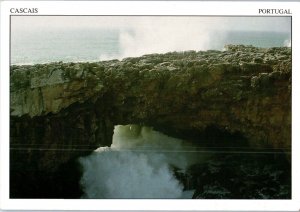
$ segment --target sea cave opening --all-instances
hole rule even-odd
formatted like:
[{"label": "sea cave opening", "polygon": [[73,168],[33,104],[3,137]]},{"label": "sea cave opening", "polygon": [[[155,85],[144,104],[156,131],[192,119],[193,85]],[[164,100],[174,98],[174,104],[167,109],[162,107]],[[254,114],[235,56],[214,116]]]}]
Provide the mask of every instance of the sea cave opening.
[{"label": "sea cave opening", "polygon": [[[284,155],[269,148],[251,147],[245,137],[240,133],[231,133],[214,126],[209,126],[202,132],[179,132],[169,128],[168,135],[157,130],[158,127],[152,127],[133,124],[127,125],[115,125],[114,132],[111,146],[100,147],[88,156],[79,159],[82,170],[80,184],[83,191],[82,198],[118,199],[122,198],[145,199],[174,199],[181,198],[220,199],[225,198],[229,199],[274,198],[290,198],[290,167]],[[173,132],[177,132],[176,137],[169,136]],[[160,131],[166,132],[165,128]]]}]

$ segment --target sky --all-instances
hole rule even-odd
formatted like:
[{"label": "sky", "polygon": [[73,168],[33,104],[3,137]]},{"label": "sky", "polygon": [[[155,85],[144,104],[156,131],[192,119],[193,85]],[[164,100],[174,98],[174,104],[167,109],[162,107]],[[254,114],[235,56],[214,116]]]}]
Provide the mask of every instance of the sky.
[{"label": "sky", "polygon": [[225,30],[231,29],[232,30],[268,31],[285,32],[289,32],[291,25],[291,17],[214,17],[186,16],[182,17],[176,16],[105,16],[12,16],[12,20],[11,24],[12,30],[31,30],[54,29],[65,28],[63,29],[82,28],[107,28],[111,29],[130,28],[135,28],[147,25],[168,25],[169,29],[171,27],[184,26],[186,25],[195,27],[198,26],[205,26],[205,28],[217,28]]}]

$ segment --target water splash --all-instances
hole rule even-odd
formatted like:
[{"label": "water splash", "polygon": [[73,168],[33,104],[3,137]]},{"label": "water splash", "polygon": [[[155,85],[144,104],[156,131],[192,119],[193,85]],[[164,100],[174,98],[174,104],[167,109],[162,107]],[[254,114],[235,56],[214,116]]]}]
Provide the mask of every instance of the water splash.
[{"label": "water splash", "polygon": [[287,47],[291,47],[291,41],[292,40],[288,39],[284,41],[284,46]]},{"label": "water splash", "polygon": [[100,147],[87,157],[81,158],[80,162],[83,168],[83,174],[81,182],[84,192],[83,198],[157,198],[161,199],[166,198],[191,198],[193,193],[183,191],[183,186],[176,178],[172,169],[175,166],[183,170],[194,160],[185,153],[178,154],[178,150],[183,151],[185,148],[181,140],[169,137],[161,133],[155,131],[150,128],[133,125],[116,126],[111,147]]}]

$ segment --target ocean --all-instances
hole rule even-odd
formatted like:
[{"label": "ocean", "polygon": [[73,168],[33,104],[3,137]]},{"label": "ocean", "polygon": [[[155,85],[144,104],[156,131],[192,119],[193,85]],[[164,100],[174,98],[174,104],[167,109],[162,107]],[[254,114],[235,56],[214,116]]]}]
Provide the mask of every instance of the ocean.
[{"label": "ocean", "polygon": [[11,64],[34,64],[56,62],[92,62],[101,60],[118,59],[131,56],[140,56],[151,53],[164,53],[172,51],[197,50],[195,51],[212,49],[217,50],[222,50],[226,44],[237,44],[252,45],[258,47],[275,47],[290,46],[290,34],[283,32],[259,31],[228,31],[212,32],[191,37],[168,35],[161,35],[152,39],[149,34],[146,36],[142,33],[138,34],[129,30],[107,29],[82,29],[55,29],[27,31],[13,31],[11,35]]}]

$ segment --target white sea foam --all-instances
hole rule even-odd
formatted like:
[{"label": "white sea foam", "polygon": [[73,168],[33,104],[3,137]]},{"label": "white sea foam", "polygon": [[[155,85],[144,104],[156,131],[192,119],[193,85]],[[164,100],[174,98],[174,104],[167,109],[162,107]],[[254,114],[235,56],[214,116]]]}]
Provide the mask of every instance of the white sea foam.
[{"label": "white sea foam", "polygon": [[184,146],[181,140],[169,137],[150,128],[133,125],[116,126],[111,147],[100,147],[93,153],[87,157],[81,158],[80,161],[83,167],[83,174],[81,182],[84,192],[83,198],[191,198],[194,192],[184,192],[182,184],[175,178],[172,167],[176,167],[185,170],[191,164],[198,160],[199,162],[199,157],[186,150],[189,148]]}]

